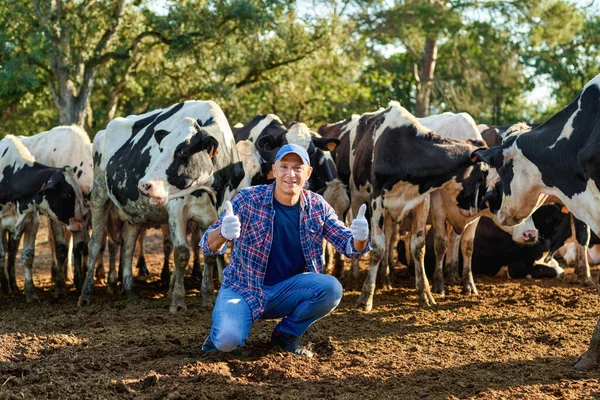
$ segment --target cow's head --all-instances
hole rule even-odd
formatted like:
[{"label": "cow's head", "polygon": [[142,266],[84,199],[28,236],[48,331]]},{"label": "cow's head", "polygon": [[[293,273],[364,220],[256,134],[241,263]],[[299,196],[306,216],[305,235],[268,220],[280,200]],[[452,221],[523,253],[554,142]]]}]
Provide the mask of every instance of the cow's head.
[{"label": "cow's head", "polygon": [[482,161],[494,168],[496,168],[501,182],[501,191],[497,184],[486,193],[486,197],[491,209],[497,213],[497,219],[500,224],[511,226],[520,224],[542,205],[547,196],[541,193],[541,175],[539,169],[529,160],[523,154],[518,146],[518,136],[510,136],[501,145],[486,149],[479,149],[472,153],[472,160],[477,161]]},{"label": "cow's head", "polygon": [[214,168],[213,159],[217,153],[218,143],[217,139],[209,134],[209,131],[217,126],[211,119],[209,124],[201,127],[193,118],[185,118],[179,126],[173,131],[157,130],[154,135],[155,140],[159,143],[160,155],[148,168],[146,175],[139,181],[138,188],[141,194],[150,198],[151,204],[164,206],[169,199],[180,197],[210,183]]},{"label": "cow's head", "polygon": [[40,210],[51,218],[66,225],[68,230],[73,231],[81,231],[85,226],[86,218],[89,211],[89,206],[85,199],[72,168],[68,166],[61,169],[54,169],[49,178],[40,188],[36,197],[36,202]]}]

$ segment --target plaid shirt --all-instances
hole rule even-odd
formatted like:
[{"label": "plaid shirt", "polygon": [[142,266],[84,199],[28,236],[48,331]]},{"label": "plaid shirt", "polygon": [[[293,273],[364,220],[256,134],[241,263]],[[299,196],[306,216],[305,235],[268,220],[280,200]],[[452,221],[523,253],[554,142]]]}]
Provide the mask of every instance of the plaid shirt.
[{"label": "plaid shirt", "polygon": [[[262,185],[242,189],[232,200],[233,211],[239,217],[241,224],[241,236],[234,241],[232,254],[228,265],[223,272],[224,279],[222,286],[234,291],[243,297],[251,309],[253,320],[259,319],[264,310],[264,298],[263,283],[273,240],[273,222],[275,214],[273,206],[273,192],[275,183],[268,185]],[[354,260],[369,251],[369,246],[361,253],[354,251],[352,233],[338,218],[331,206],[320,195],[303,189],[300,200],[300,231],[301,245],[306,263],[306,272],[323,273],[323,238],[330,242],[338,252]],[[199,244],[205,254],[223,254],[228,246],[223,246],[219,252],[212,252],[208,245],[208,236],[211,231],[220,227],[224,215],[224,211],[219,219],[206,230]]]}]

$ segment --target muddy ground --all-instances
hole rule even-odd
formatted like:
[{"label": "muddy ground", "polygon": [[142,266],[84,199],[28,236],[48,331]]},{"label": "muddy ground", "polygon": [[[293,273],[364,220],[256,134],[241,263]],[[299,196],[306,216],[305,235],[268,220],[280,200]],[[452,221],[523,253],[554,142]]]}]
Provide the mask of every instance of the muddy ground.
[{"label": "muddy ground", "polygon": [[[403,399],[482,398],[571,399],[600,398],[599,370],[579,373],[571,367],[586,349],[599,315],[599,297],[595,290],[572,283],[573,271],[567,270],[567,279],[546,281],[475,277],[480,294],[475,297],[463,297],[458,286],[449,287],[445,298],[437,297],[438,304],[430,309],[420,309],[412,280],[405,273],[395,289],[376,292],[374,311],[367,313],[353,310],[359,292],[347,290],[338,310],[309,329],[303,338],[317,354],[313,359],[298,358],[267,348],[267,341],[276,321],[257,321],[245,348],[217,356],[202,354],[201,345],[210,328],[211,312],[201,307],[198,284],[186,279],[188,310],[175,315],[169,313],[165,290],[158,281],[162,259],[159,231],[151,231],[147,239],[149,268],[153,275],[148,281],[135,281],[141,299],[131,300],[106,293],[105,287],[96,284],[92,306],[77,308],[77,294],[72,288],[66,298],[55,300],[50,282],[47,234],[43,228],[39,233],[34,275],[40,299],[39,305],[26,303],[23,295],[0,297],[0,398],[16,398],[281,399]],[[22,288],[22,269],[19,263],[18,276]],[[365,275],[367,265],[364,261],[362,268]]]}]

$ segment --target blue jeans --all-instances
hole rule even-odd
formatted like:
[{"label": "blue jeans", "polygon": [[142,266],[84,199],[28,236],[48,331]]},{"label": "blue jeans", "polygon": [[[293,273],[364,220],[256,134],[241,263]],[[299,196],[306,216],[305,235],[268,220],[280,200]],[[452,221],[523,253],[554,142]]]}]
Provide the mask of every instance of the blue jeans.
[{"label": "blue jeans", "polygon": [[[265,319],[272,319],[283,318],[274,330],[297,336],[301,336],[309,326],[335,309],[341,300],[343,292],[342,286],[336,278],[330,275],[311,273],[302,273],[272,286],[264,286],[265,298],[265,307],[264,312],[260,318]],[[216,302],[212,315],[213,322],[210,333],[210,338],[217,350],[228,352],[243,346],[248,337],[253,322],[250,309],[243,297],[231,290],[222,287],[218,294]]]}]

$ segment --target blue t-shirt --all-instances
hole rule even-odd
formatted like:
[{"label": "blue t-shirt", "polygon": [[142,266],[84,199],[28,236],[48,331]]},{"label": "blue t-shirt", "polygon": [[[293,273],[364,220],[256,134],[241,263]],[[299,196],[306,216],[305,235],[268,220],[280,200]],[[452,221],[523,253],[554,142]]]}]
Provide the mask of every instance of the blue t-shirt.
[{"label": "blue t-shirt", "polygon": [[281,282],[295,275],[305,271],[306,263],[303,253],[300,240],[299,224],[300,212],[300,201],[292,206],[283,205],[273,198],[273,204],[275,212],[273,227],[273,240],[266,271],[264,279],[264,285],[271,286]]}]

